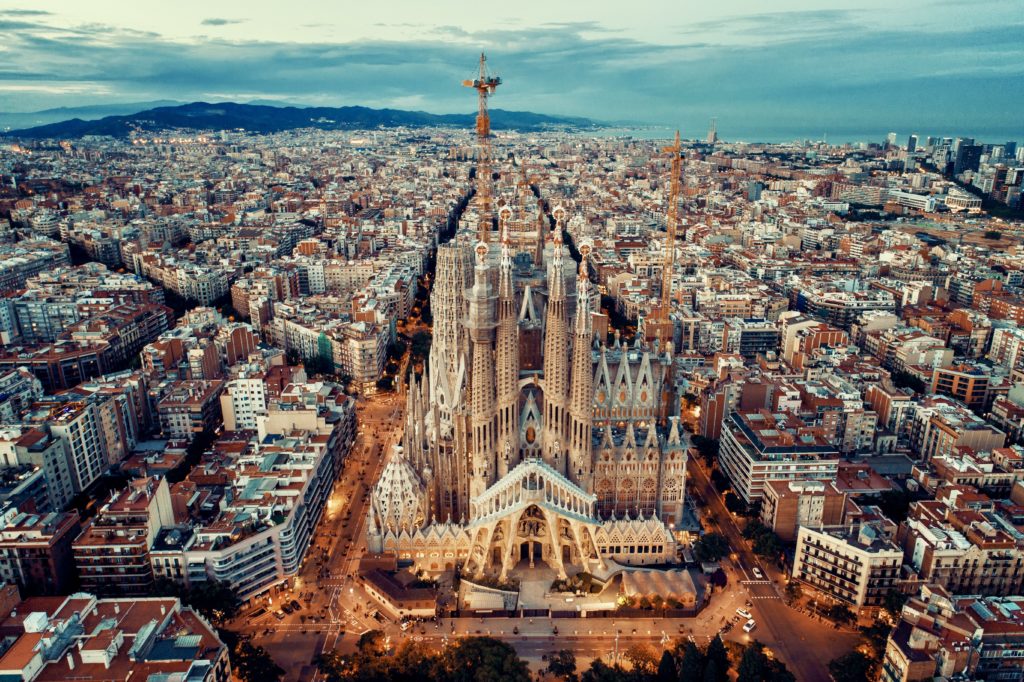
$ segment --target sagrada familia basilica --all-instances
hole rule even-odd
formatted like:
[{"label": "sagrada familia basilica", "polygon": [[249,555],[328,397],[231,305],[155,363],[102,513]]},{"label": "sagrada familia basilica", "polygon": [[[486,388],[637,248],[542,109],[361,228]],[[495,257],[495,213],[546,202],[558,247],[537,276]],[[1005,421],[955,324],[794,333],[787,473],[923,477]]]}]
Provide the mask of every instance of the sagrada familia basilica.
[{"label": "sagrada familia basilica", "polygon": [[490,186],[477,191],[476,214],[463,217],[479,229],[462,229],[451,242],[439,247],[431,299],[434,327],[428,366],[421,379],[408,382],[405,433],[372,493],[367,530],[370,553],[393,553],[429,572],[462,566],[465,575],[506,577],[516,566],[546,563],[563,578],[577,571],[608,570],[618,564],[641,565],[676,561],[676,545],[672,530],[683,515],[687,440],[678,423],[671,343],[604,344],[594,336],[593,317],[599,299],[588,278],[589,243],[581,243],[578,269],[562,239],[567,211],[554,208],[554,230],[534,199],[524,175],[517,198],[499,208],[496,232],[489,214]]}]

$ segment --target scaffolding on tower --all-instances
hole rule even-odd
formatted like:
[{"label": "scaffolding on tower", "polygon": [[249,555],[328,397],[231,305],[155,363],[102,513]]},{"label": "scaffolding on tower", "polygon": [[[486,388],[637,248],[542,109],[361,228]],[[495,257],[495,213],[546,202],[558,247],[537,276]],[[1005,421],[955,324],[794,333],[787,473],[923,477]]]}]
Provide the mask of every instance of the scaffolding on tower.
[{"label": "scaffolding on tower", "polygon": [[491,154],[490,139],[490,121],[487,102],[489,97],[501,83],[500,77],[487,74],[485,53],[480,54],[478,78],[464,80],[462,85],[474,88],[478,94],[478,112],[476,122],[477,145],[476,154],[477,159],[476,172],[476,200],[479,214],[478,233],[478,241],[488,242],[493,223]]},{"label": "scaffolding on tower", "polygon": [[645,336],[649,340],[658,339],[662,346],[673,339],[673,326],[671,317],[672,286],[676,241],[679,218],[679,201],[682,190],[681,183],[681,146],[680,135],[677,130],[673,146],[665,147],[662,151],[671,154],[671,164],[664,257],[662,268],[661,294],[660,301],[652,312],[651,318],[644,321]]}]

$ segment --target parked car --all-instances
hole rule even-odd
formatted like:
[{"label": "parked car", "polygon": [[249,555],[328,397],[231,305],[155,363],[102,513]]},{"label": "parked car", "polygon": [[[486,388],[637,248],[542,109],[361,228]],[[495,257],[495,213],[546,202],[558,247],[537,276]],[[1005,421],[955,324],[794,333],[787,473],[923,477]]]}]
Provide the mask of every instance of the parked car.
[{"label": "parked car", "polygon": [[292,610],[297,611],[301,610],[301,605],[298,601],[293,599],[290,603],[290,606],[294,609]]},{"label": "parked car", "polygon": [[749,619],[743,627],[744,633],[749,633],[756,628],[756,623],[754,619]]},{"label": "parked car", "polygon": [[737,608],[736,611],[737,614],[745,619],[752,619],[752,614],[745,609],[741,608]]}]

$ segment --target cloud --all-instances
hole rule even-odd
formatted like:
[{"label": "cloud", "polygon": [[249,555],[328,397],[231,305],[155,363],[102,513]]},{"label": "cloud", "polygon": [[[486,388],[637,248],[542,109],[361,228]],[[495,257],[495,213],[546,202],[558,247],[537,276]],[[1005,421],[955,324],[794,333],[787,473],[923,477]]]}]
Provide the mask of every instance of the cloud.
[{"label": "cloud", "polygon": [[87,103],[69,96],[69,84],[97,84],[110,93],[103,100],[137,101],[146,99],[209,100],[230,93],[322,105],[410,106],[440,113],[473,111],[476,101],[459,82],[473,74],[479,49],[487,49],[490,67],[505,79],[492,102],[493,107],[614,120],[629,119],[683,127],[684,132],[703,131],[710,116],[717,116],[721,133],[802,125],[809,131],[836,130],[845,125],[897,129],[921,121],[920,128],[965,122],[1018,129],[1024,79],[1024,23],[1009,24],[1004,17],[990,25],[927,31],[917,26],[871,24],[854,12],[822,10],[792,13],[766,13],[681,27],[674,42],[655,43],[630,37],[591,22],[509,25],[477,32],[456,26],[417,26],[414,40],[347,43],[232,40],[209,38],[178,40],[115,28],[54,27],[22,17],[7,19],[20,25],[8,33],[1,83],[32,85],[17,98],[0,88],[0,110]]},{"label": "cloud", "polygon": [[52,16],[51,12],[43,10],[29,9],[0,9],[0,15],[29,17],[40,16]]},{"label": "cloud", "polygon": [[223,18],[213,17],[215,18],[206,18],[199,23],[204,26],[223,26],[243,23],[244,20]]}]

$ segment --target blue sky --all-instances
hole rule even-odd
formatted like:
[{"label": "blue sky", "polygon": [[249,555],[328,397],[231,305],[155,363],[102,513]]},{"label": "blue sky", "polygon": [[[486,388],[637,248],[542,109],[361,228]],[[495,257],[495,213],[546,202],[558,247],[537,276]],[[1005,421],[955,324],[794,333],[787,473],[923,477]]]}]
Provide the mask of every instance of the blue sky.
[{"label": "blue sky", "polygon": [[799,135],[829,132],[830,138],[891,129],[906,133],[969,133],[1024,137],[1024,0],[902,0],[846,2],[795,0],[642,1],[624,2],[529,0],[505,3],[290,0],[281,4],[226,0],[163,2],[0,0],[0,111],[27,111],[50,107],[159,99],[248,101],[255,99],[307,104],[389,106],[445,113],[472,111],[474,98],[458,82],[471,74],[481,48],[505,82],[492,102],[494,107],[678,126],[691,135],[702,135],[712,115],[724,137],[756,136],[762,131]]}]

